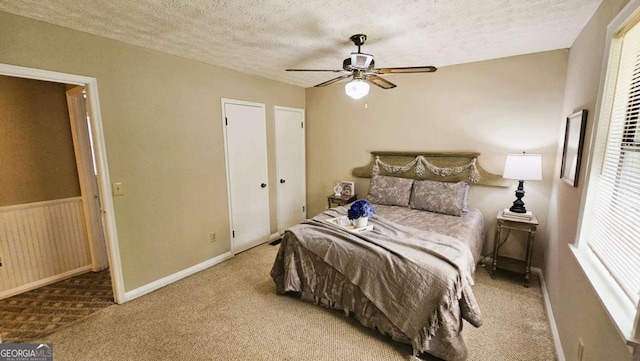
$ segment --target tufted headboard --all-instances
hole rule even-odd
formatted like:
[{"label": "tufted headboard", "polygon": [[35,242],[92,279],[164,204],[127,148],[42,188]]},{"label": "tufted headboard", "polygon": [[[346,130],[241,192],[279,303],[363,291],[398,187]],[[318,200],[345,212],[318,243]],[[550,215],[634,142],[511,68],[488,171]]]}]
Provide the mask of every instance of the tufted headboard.
[{"label": "tufted headboard", "polygon": [[448,182],[468,181],[472,185],[479,185],[503,187],[507,187],[511,184],[500,175],[487,172],[479,165],[477,159],[480,153],[474,152],[416,152],[384,151],[373,151],[369,165],[352,169],[353,176],[361,178],[370,178],[375,174],[388,175],[419,180],[434,180]]}]

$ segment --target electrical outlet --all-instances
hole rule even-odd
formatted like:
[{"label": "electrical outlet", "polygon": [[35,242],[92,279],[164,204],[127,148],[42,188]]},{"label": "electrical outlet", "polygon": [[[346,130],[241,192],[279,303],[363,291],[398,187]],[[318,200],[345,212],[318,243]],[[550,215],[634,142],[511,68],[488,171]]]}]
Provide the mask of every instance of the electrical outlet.
[{"label": "electrical outlet", "polygon": [[112,184],[112,189],[114,197],[115,196],[120,196],[124,195],[124,191],[122,182],[116,182]]},{"label": "electrical outlet", "polygon": [[213,243],[217,241],[217,237],[216,233],[210,233],[210,243]]},{"label": "electrical outlet", "polygon": [[584,344],[581,338],[578,341],[577,355],[577,359],[578,361],[582,361],[583,360],[584,350]]}]

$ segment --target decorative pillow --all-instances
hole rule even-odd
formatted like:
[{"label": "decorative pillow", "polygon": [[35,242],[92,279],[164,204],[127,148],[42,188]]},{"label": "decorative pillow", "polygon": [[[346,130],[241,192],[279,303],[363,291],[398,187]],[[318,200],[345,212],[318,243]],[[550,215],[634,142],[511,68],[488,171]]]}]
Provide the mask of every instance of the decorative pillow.
[{"label": "decorative pillow", "polygon": [[407,207],[408,205],[412,187],[414,180],[412,179],[386,176],[375,175],[370,182],[369,192],[366,198],[368,202],[376,204]]},{"label": "decorative pillow", "polygon": [[415,181],[413,187],[410,198],[409,206],[412,208],[451,215],[460,216],[468,210],[468,202],[469,184],[465,182],[450,183],[426,180],[421,181]]}]

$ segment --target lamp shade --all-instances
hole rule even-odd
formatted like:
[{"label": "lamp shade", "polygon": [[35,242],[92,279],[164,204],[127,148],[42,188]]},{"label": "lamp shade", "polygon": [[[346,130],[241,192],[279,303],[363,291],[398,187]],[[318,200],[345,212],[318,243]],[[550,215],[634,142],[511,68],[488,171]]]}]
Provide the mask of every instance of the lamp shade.
[{"label": "lamp shade", "polygon": [[503,174],[503,178],[507,179],[524,180],[542,180],[542,175],[541,154],[528,154],[524,153],[522,154],[511,154],[507,155]]},{"label": "lamp shade", "polygon": [[367,95],[370,89],[370,85],[365,81],[361,79],[355,79],[345,85],[345,90],[346,94],[354,99],[359,99]]}]

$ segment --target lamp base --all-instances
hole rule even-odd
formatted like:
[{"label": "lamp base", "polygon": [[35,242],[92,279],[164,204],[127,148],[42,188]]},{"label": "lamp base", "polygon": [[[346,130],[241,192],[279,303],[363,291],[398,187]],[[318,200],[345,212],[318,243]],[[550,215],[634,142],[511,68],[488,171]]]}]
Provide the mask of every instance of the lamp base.
[{"label": "lamp base", "polygon": [[523,186],[524,181],[523,180],[519,180],[519,184],[515,192],[515,195],[517,199],[513,202],[513,206],[508,209],[512,212],[517,213],[525,213],[527,212],[523,202],[522,199],[524,197],[525,193]]}]

